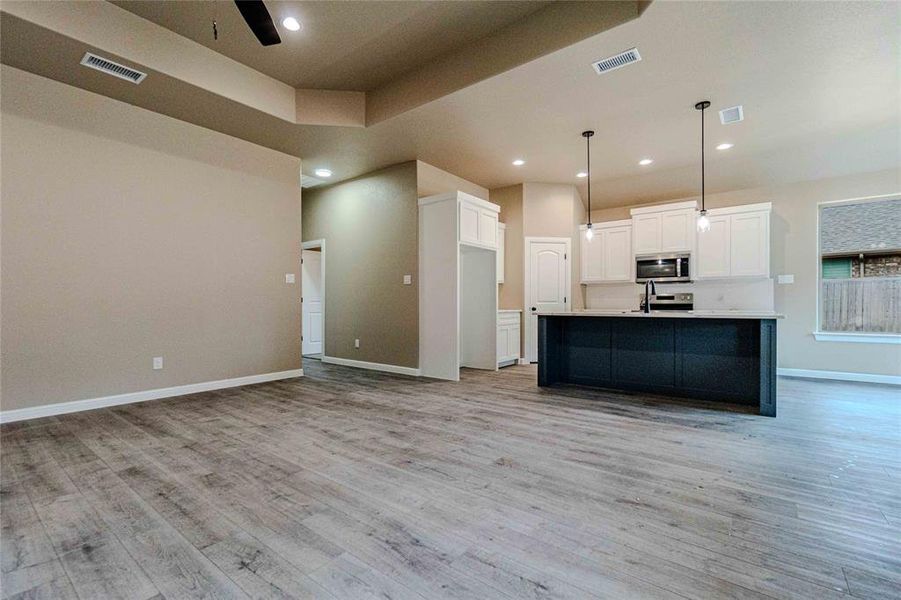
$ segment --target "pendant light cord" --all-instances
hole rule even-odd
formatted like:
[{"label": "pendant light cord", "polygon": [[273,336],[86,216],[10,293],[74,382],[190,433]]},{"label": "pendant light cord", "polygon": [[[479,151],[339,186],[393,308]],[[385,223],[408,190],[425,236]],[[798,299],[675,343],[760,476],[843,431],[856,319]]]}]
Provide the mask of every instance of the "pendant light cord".
[{"label": "pendant light cord", "polygon": [[589,226],[591,223],[591,196],[590,153],[590,136],[586,136],[586,143],[587,167],[586,171],[587,173],[587,184],[588,206],[588,219],[587,219]]},{"label": "pendant light cord", "polygon": [[701,112],[701,147],[702,169],[702,211],[705,211],[705,152],[705,111],[706,107],[702,105]]},{"label": "pendant light cord", "polygon": [[700,110],[701,112],[701,156],[702,178],[701,186],[702,190],[702,205],[701,212],[704,216],[706,207],[705,200],[705,134],[705,110],[710,107],[711,103],[706,99],[695,104],[695,109]]},{"label": "pendant light cord", "polygon": [[586,154],[587,160],[586,171],[587,181],[588,203],[588,209],[587,226],[590,230],[592,225],[591,220],[591,188],[590,145],[590,139],[594,134],[594,130],[586,130],[581,134],[586,140]]}]

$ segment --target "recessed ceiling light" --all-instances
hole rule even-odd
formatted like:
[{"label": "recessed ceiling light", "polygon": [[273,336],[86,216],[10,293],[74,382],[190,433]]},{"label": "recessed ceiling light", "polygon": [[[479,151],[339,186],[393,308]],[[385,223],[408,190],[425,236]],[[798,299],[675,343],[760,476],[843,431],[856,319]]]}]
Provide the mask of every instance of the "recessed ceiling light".
[{"label": "recessed ceiling light", "polygon": [[287,29],[291,31],[297,31],[301,29],[301,24],[293,17],[286,17],[282,22],[283,26]]},{"label": "recessed ceiling light", "polygon": [[525,161],[522,159],[517,159],[512,162],[512,164],[515,166],[521,166],[525,164]]},{"label": "recessed ceiling light", "polygon": [[640,160],[639,163],[640,165],[645,166],[652,164],[654,162],[653,159],[647,158]]},{"label": "recessed ceiling light", "polygon": [[577,173],[576,177],[580,178],[584,178],[587,177],[587,173],[585,172],[581,172]]},{"label": "recessed ceiling light", "polygon": [[716,147],[717,150],[725,150],[729,149],[733,147],[733,143],[722,143],[717,146]]},{"label": "recessed ceiling light", "polygon": [[314,174],[318,177],[322,177],[326,178],[332,176],[332,171],[328,169],[322,168],[317,168],[319,169],[315,169]]}]

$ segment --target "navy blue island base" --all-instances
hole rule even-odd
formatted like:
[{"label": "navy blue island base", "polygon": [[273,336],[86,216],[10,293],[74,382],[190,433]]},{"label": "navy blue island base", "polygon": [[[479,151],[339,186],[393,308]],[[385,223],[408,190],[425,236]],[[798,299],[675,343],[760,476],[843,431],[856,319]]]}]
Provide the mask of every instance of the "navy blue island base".
[{"label": "navy blue island base", "polygon": [[573,384],[618,390],[635,391],[711,401],[754,406],[759,415],[776,417],[776,318],[700,318],[654,315],[624,316],[579,313],[538,315],[538,386]]}]

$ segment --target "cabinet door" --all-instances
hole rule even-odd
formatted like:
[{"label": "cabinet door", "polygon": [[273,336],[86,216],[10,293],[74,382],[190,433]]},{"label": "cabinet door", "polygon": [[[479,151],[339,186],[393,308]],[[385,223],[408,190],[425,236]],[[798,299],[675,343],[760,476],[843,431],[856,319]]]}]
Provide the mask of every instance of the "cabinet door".
[{"label": "cabinet door", "polygon": [[603,281],[604,276],[603,269],[603,261],[604,231],[600,230],[596,231],[593,239],[589,241],[585,234],[585,230],[579,230],[580,244],[581,282],[585,283],[598,282]]},{"label": "cabinet door", "polygon": [[507,335],[506,350],[507,348],[507,357],[510,359],[518,359],[520,356],[520,327],[518,322],[517,324],[508,326],[506,331]]},{"label": "cabinet door", "polygon": [[499,325],[497,329],[497,358],[498,362],[504,361],[509,353],[507,346],[508,335],[506,330],[508,326]]},{"label": "cabinet door", "polygon": [[498,239],[498,214],[490,210],[479,208],[479,218],[478,233],[479,237],[478,242],[483,245],[496,248]]},{"label": "cabinet door", "polygon": [[475,243],[479,243],[479,235],[480,213],[479,208],[465,202],[460,202],[460,241]]},{"label": "cabinet door", "polygon": [[691,210],[666,211],[661,214],[660,229],[660,252],[677,251],[690,251],[692,247],[693,234],[695,230],[694,218],[696,214]]},{"label": "cabinet door", "polygon": [[631,281],[633,259],[632,250],[631,231],[630,227],[608,229],[603,231],[603,277],[605,281]]},{"label": "cabinet door", "polygon": [[636,255],[660,252],[661,214],[646,214],[633,217],[633,223],[634,249]]},{"label": "cabinet door", "polygon": [[496,269],[497,275],[497,283],[504,283],[505,241],[505,228],[502,223],[498,223],[497,242],[497,253],[496,251],[497,265]]},{"label": "cabinet door", "polygon": [[752,213],[735,214],[731,216],[730,239],[730,274],[735,277],[750,276],[769,276],[769,212],[756,212]]},{"label": "cabinet door", "polygon": [[710,230],[705,232],[698,232],[697,239],[696,278],[705,278],[728,277],[730,273],[730,218],[727,214],[723,216],[710,216]]}]

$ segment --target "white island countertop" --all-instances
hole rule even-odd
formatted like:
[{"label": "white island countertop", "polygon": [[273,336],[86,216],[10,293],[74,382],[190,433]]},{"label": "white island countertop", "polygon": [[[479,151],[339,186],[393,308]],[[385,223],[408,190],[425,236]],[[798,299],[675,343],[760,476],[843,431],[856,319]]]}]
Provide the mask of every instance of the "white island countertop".
[{"label": "white island countertop", "polygon": [[680,310],[652,310],[649,314],[633,309],[591,309],[589,310],[580,310],[569,312],[538,312],[538,316],[594,317],[625,317],[648,318],[678,318],[701,319],[782,319],[784,315],[770,311],[730,310],[702,310],[704,309],[686,311]]}]

